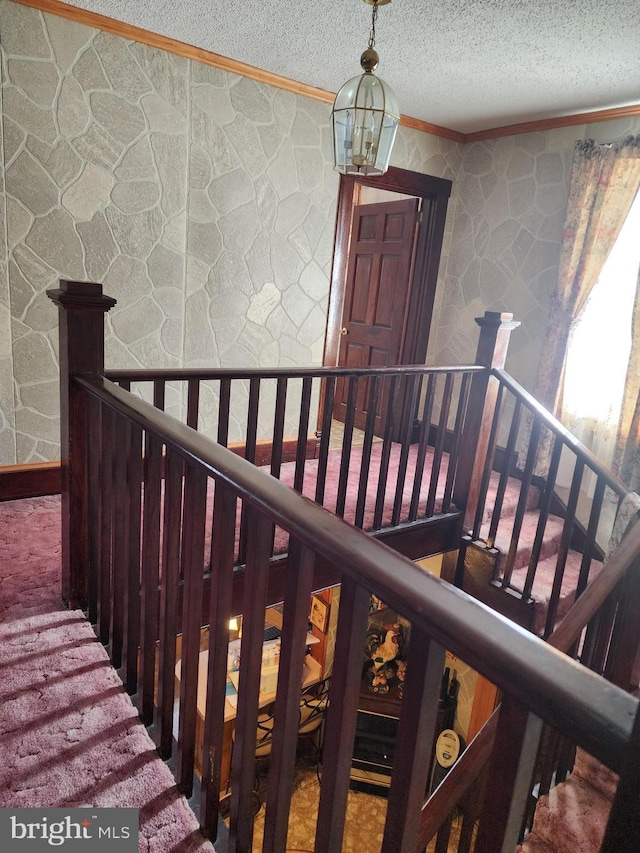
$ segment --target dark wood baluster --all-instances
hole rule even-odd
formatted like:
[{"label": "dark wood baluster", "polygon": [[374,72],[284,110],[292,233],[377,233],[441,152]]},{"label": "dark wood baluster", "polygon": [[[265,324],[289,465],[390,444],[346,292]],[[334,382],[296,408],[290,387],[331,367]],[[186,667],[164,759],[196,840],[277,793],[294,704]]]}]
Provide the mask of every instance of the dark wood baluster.
[{"label": "dark wood baluster", "polygon": [[254,376],[250,381],[249,395],[247,417],[247,429],[245,449],[245,459],[252,463],[255,463],[257,443],[258,416],[259,408],[260,386],[260,379]]},{"label": "dark wood baluster", "polygon": [[87,450],[88,456],[88,550],[89,564],[87,568],[88,587],[87,591],[88,617],[90,624],[95,625],[98,619],[99,584],[101,575],[102,544],[101,540],[102,526],[102,471],[103,467],[102,450],[102,406],[96,398],[89,396],[87,401],[88,407],[88,422],[89,438]]},{"label": "dark wood baluster", "polygon": [[101,503],[102,507],[100,536],[101,546],[98,615],[98,632],[100,641],[106,646],[109,642],[110,636],[111,614],[113,512],[113,467],[114,445],[114,411],[103,404],[102,408],[102,439],[101,443],[102,457]]},{"label": "dark wood baluster", "polygon": [[130,380],[126,379],[121,379],[123,380],[120,380],[119,384],[122,389],[130,392],[131,388],[131,384]]},{"label": "dark wood baluster", "polygon": [[611,635],[619,606],[620,590],[619,584],[608,597],[588,627],[584,647],[582,651],[581,662],[600,675],[604,674],[611,642]]},{"label": "dark wood baluster", "polygon": [[[255,463],[257,444],[257,433],[260,387],[260,379],[255,377],[250,379],[249,395],[247,417],[247,429],[245,445],[245,459],[251,463]],[[242,509],[240,531],[240,538],[238,547],[239,551],[238,559],[241,564],[245,562],[246,550],[247,524],[246,507],[243,505]]]},{"label": "dark wood baluster", "polygon": [[217,834],[219,793],[228,787],[229,778],[222,778],[222,762],[227,669],[227,655],[229,636],[228,622],[231,617],[236,518],[236,494],[223,481],[215,483],[211,552],[211,585],[209,605],[209,658],[208,662],[206,711],[203,727],[203,771],[200,807],[200,822],[206,834],[215,840]]},{"label": "dark wood baluster", "polygon": [[[563,528],[556,563],[553,585],[548,607],[544,634],[545,638],[551,635],[555,626],[557,611],[567,559],[570,548],[584,468],[584,464],[580,459],[576,461]],[[533,583],[535,568],[530,566],[527,576],[527,585],[525,585],[525,595],[529,596]],[[531,582],[529,586],[529,575],[531,575]],[[538,526],[543,522],[541,517]]]},{"label": "dark wood baluster", "polygon": [[154,706],[154,690],[156,655],[156,643],[158,636],[158,612],[159,598],[158,591],[160,570],[160,522],[163,443],[151,433],[146,433],[144,468],[144,501],[142,545],[141,594],[141,641],[138,683],[138,708],[143,723],[148,726],[153,722]]},{"label": "dark wood baluster", "polygon": [[320,439],[320,444],[318,454],[318,468],[316,484],[315,502],[323,506],[325,490],[327,465],[330,445],[330,440],[335,394],[336,380],[336,376],[329,376],[324,382],[324,390],[323,409]]},{"label": "dark wood baluster", "polygon": [[502,409],[502,399],[505,388],[501,383],[498,388],[488,443],[488,453],[483,471],[474,523],[471,535],[472,540],[477,540],[480,535],[480,531],[485,515],[488,490],[490,485],[499,428],[501,419]]},{"label": "dark wood baluster", "polygon": [[[288,390],[288,377],[280,377],[277,381],[275,409],[270,471],[273,476],[280,480],[283,455],[283,443],[285,423],[286,407],[286,402]],[[273,547],[276,527],[272,524],[272,544],[271,549],[273,554]]]},{"label": "dark wood baluster", "polygon": [[300,410],[294,479],[294,490],[300,493],[303,491],[307,441],[309,425],[309,415],[312,387],[312,377],[305,377],[302,382],[302,394],[300,406]]},{"label": "dark wood baluster", "polygon": [[230,378],[224,378],[220,380],[217,437],[217,442],[226,448],[228,444],[230,407],[231,383]]},{"label": "dark wood baluster", "polygon": [[422,631],[413,625],[407,660],[407,671],[394,750],[394,759],[382,848],[382,853],[415,853],[419,837],[421,810],[428,781],[428,774],[436,733],[438,701],[445,661],[445,650]]},{"label": "dark wood baluster", "polygon": [[595,666],[592,665],[594,651],[597,639],[600,610],[586,627],[583,636],[580,651],[575,657],[583,665],[595,671]]},{"label": "dark wood baluster", "polygon": [[177,757],[177,782],[180,790],[188,799],[193,791],[196,716],[203,588],[206,499],[208,478],[204,469],[199,465],[187,464],[185,469],[183,545],[182,556],[184,583],[182,617],[182,640],[179,721]]},{"label": "dark wood baluster", "polygon": [[172,751],[172,732],[176,654],[176,638],[181,629],[178,610],[178,593],[180,569],[180,546],[182,515],[182,483],[183,459],[167,447],[164,502],[161,577],[160,592],[160,618],[158,696],[158,721],[157,744],[160,755],[164,758],[170,758]]},{"label": "dark wood baluster", "polygon": [[358,491],[354,525],[362,529],[368,488],[368,483],[372,448],[379,396],[378,392],[379,386],[379,379],[378,375],[373,375],[368,384],[369,396],[367,404],[368,408],[362,452]]},{"label": "dark wood baluster", "polygon": [[348,484],[355,415],[355,406],[357,397],[358,377],[353,375],[349,377],[348,387],[347,404],[345,416],[340,469],[335,512],[341,518],[344,514]]},{"label": "dark wood baluster", "polygon": [[383,522],[389,463],[393,440],[393,433],[395,425],[395,417],[399,402],[400,383],[396,375],[392,375],[390,383],[382,451],[380,462],[380,468],[374,513],[373,530],[381,528]]},{"label": "dark wood baluster", "polygon": [[122,663],[125,611],[125,605],[128,559],[129,499],[127,487],[127,467],[129,455],[131,451],[131,424],[123,415],[116,415],[115,424],[115,447],[117,451],[115,455],[113,501],[113,563],[112,618],[110,655],[114,668],[119,669]]},{"label": "dark wood baluster", "polygon": [[415,521],[417,517],[423,480],[425,472],[425,464],[428,446],[436,382],[436,374],[429,374],[423,402],[422,414],[418,440],[418,447],[413,488],[409,513],[409,521]]},{"label": "dark wood baluster", "polygon": [[510,461],[513,455],[518,435],[522,410],[522,405],[521,401],[518,397],[515,401],[507,443],[504,457],[504,461],[499,480],[494,507],[492,509],[489,531],[486,542],[488,548],[492,548],[494,544],[497,531],[502,512],[502,507],[508,483]]},{"label": "dark wood baluster", "polygon": [[247,506],[247,554],[245,574],[243,614],[243,630],[241,644],[237,710],[231,772],[232,791],[230,817],[230,829],[237,853],[250,853],[252,848],[253,828],[253,815],[252,798],[255,775],[255,757],[258,708],[264,634],[264,623],[267,594],[272,525],[269,518]]},{"label": "dark wood baluster", "polygon": [[594,492],[585,542],[584,544],[579,577],[576,590],[576,599],[582,594],[588,584],[590,571],[596,545],[596,539],[604,497],[606,487],[606,483],[602,477],[598,476]]},{"label": "dark wood baluster", "polygon": [[285,850],[291,798],[293,792],[298,728],[300,724],[300,694],[306,647],[309,601],[312,590],[315,555],[310,549],[291,539],[287,567],[286,592],[275,712],[276,718],[273,735],[272,754],[269,769],[264,839],[264,851]]},{"label": "dark wood baluster", "polygon": [[545,537],[545,530],[552,503],[555,496],[555,484],[563,448],[563,443],[559,436],[555,436],[551,459],[539,510],[539,519],[534,538],[530,560],[523,590],[523,597],[529,598],[535,578],[535,574]]},{"label": "dark wood baluster", "polygon": [[601,853],[636,853],[640,848],[640,821],[638,817],[640,809],[640,711],[637,711],[630,740],[623,765],[601,848]]},{"label": "dark wood baluster", "polygon": [[131,695],[136,692],[138,676],[138,656],[140,643],[141,617],[140,587],[141,575],[140,553],[141,537],[143,460],[142,449],[142,429],[138,426],[132,423],[128,472],[127,499],[129,513],[127,551],[128,555],[127,572],[125,587],[125,616],[123,646],[123,680],[126,691]]},{"label": "dark wood baluster", "polygon": [[483,773],[463,799],[462,820],[457,853],[472,853],[474,837],[480,808],[483,783],[485,774]]},{"label": "dark wood baluster", "polygon": [[441,467],[450,409],[452,400],[453,382],[453,374],[447,374],[443,394],[440,417],[437,432],[429,492],[427,498],[426,517],[431,517],[434,513],[438,482]]},{"label": "dark wood baluster", "polygon": [[199,409],[200,383],[199,379],[190,379],[188,382],[187,407],[187,425],[196,430],[198,429]]},{"label": "dark wood baluster", "polygon": [[[510,582],[516,557],[519,540],[527,504],[527,497],[536,460],[541,427],[541,420],[536,417],[533,423],[530,442],[521,483],[519,497],[514,518],[513,530],[505,563],[502,581],[502,586],[508,586]],[[508,458],[504,464],[508,466]]]},{"label": "dark wood baluster", "polygon": [[166,387],[166,381],[162,379],[155,379],[153,383],[153,405],[157,408],[164,411],[165,407]]},{"label": "dark wood baluster", "polygon": [[414,374],[404,378],[404,383],[406,390],[405,397],[408,401],[407,412],[411,414],[407,419],[401,438],[401,447],[392,516],[392,525],[396,526],[399,522],[401,517],[408,460],[411,444],[414,414],[416,405],[418,383],[421,377]]},{"label": "dark wood baluster", "polygon": [[507,694],[503,698],[499,710],[498,729],[500,733],[495,742],[490,762],[487,787],[475,848],[483,853],[497,853],[515,849],[524,819],[534,766],[542,731],[542,722]]},{"label": "dark wood baluster", "polygon": [[366,623],[370,600],[369,593],[346,576],[342,583],[331,691],[335,700],[330,703],[327,710],[323,751],[323,767],[315,845],[315,853],[330,853],[341,850],[344,830],[351,764],[356,726],[362,667],[362,639],[366,630]]},{"label": "dark wood baluster", "polygon": [[451,833],[453,822],[453,816],[451,813],[445,820],[438,832],[435,846],[434,853],[448,853]]},{"label": "dark wood baluster", "polygon": [[636,691],[638,686],[636,663],[639,648],[638,625],[640,618],[640,558],[635,558],[631,564],[619,585],[619,605],[612,631],[611,642],[604,672],[605,678],[628,692]]},{"label": "dark wood baluster", "polygon": [[[453,437],[449,455],[449,460],[442,505],[442,512],[449,512],[451,505],[457,464],[462,437],[462,432],[467,410],[471,378],[470,374],[463,374],[460,385],[456,415],[453,432]],[[496,408],[499,412],[499,399],[497,399]],[[489,456],[493,453],[489,447]]]},{"label": "dark wood baluster", "polygon": [[283,444],[288,384],[288,380],[285,376],[277,379],[272,448],[270,473],[279,480],[280,477],[283,453]]}]

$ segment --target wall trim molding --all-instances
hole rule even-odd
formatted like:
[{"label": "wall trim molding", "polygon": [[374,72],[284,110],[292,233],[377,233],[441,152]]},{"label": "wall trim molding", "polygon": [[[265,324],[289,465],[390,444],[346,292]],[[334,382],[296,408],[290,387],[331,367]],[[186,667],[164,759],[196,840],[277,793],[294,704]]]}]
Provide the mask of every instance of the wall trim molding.
[{"label": "wall trim molding", "polygon": [[[293,80],[141,28],[121,22],[109,17],[73,6],[58,0],[12,0],[14,2],[132,40],[260,82],[326,103],[332,103],[335,97],[334,93]],[[400,124],[406,127],[465,144],[502,137],[630,117],[640,116],[640,103],[622,107],[556,117],[492,128],[470,133],[464,133],[406,115],[401,115]]]},{"label": "wall trim molding", "polygon": [[621,107],[562,116],[493,128],[464,135],[465,143],[469,143],[513,135],[542,131],[546,130],[632,117],[640,116],[640,103]]},{"label": "wall trim molding", "polygon": [[[103,15],[76,7],[58,0],[13,0],[18,4],[23,5],[79,23],[196,61],[278,88],[330,104],[335,100],[335,93],[290,79],[194,46],[117,20]],[[464,142],[464,134],[454,130],[436,125],[412,117],[401,115],[400,123],[407,127],[459,142]]]},{"label": "wall trim molding", "polygon": [[61,493],[61,466],[60,461],[53,462],[35,463],[0,467],[0,501],[16,500],[45,495],[53,495]]}]

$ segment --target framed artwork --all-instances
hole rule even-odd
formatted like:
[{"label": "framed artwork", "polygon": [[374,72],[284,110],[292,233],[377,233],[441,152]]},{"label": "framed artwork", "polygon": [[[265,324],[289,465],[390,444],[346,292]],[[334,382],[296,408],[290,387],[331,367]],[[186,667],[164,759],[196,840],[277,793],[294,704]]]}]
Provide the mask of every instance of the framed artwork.
[{"label": "framed artwork", "polygon": [[309,618],[310,622],[323,633],[326,633],[328,625],[329,605],[315,595],[312,595],[311,600],[311,604]]},{"label": "framed artwork", "polygon": [[410,624],[408,620],[386,605],[376,597],[371,596],[364,654],[363,673],[365,686],[370,693],[390,698],[401,699],[403,694],[410,629]]}]

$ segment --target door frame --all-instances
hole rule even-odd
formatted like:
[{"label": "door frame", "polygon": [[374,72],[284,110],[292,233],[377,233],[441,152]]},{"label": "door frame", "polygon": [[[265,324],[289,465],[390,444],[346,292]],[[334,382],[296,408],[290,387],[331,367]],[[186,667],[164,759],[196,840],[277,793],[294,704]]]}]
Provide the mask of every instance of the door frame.
[{"label": "door frame", "polygon": [[408,319],[400,354],[400,364],[425,364],[434,303],[448,201],[452,187],[452,181],[391,166],[384,175],[376,177],[340,175],[333,262],[330,283],[323,365],[336,366],[338,360],[351,237],[353,209],[357,201],[359,186],[367,186],[421,198],[420,209],[423,213],[416,240],[415,259],[409,290],[407,315]]}]

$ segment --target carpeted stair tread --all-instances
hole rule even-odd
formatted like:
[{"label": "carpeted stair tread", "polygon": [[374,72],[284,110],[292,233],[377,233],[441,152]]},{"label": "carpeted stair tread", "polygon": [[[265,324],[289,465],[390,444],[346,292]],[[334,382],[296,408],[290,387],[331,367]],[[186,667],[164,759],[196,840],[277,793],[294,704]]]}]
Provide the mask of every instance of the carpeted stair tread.
[{"label": "carpeted stair tread", "polygon": [[551,789],[548,795],[541,798],[537,805],[531,837],[546,844],[556,853],[595,853],[599,851],[611,806],[611,800],[579,777],[571,775],[567,780]]},{"label": "carpeted stair tread", "polygon": [[[507,483],[501,507],[500,516],[503,519],[514,516],[519,502],[522,483],[516,478],[508,477]],[[494,470],[491,475],[485,503],[485,509],[483,523],[488,521],[492,518],[500,479],[500,474]],[[540,498],[540,490],[534,486],[529,486],[526,503],[526,510],[533,510],[538,506]]]},{"label": "carpeted stair tread", "polygon": [[[556,553],[538,563],[530,598],[534,599],[535,616],[532,630],[539,635],[544,629],[548,605],[550,600],[557,566],[558,554]],[[556,622],[566,614],[575,600],[575,593],[578,583],[583,555],[574,551],[569,551],[566,559],[561,589],[556,614]],[[521,592],[524,588],[528,568],[528,564],[512,572],[510,586]],[[595,578],[602,568],[603,564],[597,560],[592,560],[589,575],[589,582]]]},{"label": "carpeted stair tread", "polygon": [[612,771],[591,755],[582,749],[578,749],[572,775],[582,779],[608,798],[612,800],[616,793],[619,776]]},{"label": "carpeted stair tread", "polygon": [[[514,565],[514,571],[528,564],[531,555],[539,518],[539,510],[527,510],[523,518]],[[501,552],[497,562],[497,576],[502,577],[510,545],[515,522],[515,516],[501,518],[493,546]],[[540,556],[542,560],[552,556],[558,549],[564,524],[563,519],[556,516],[549,516],[545,528],[545,533]],[[489,533],[489,524],[485,524],[481,529],[480,537],[486,541]]]}]

